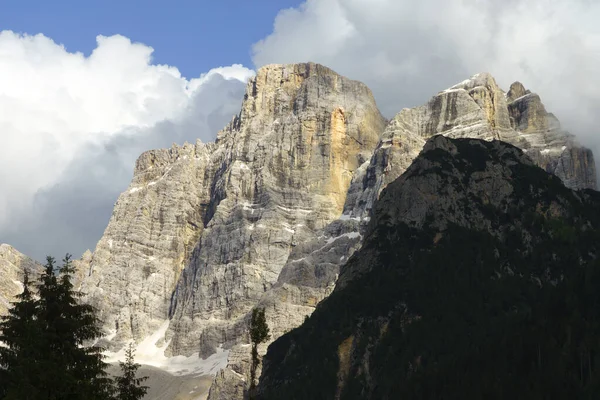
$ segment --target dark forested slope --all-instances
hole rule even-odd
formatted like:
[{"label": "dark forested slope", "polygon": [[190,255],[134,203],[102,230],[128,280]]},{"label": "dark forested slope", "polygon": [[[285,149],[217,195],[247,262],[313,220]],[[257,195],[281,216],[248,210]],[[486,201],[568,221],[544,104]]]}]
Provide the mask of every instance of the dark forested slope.
[{"label": "dark forested slope", "polygon": [[335,290],[300,327],[281,337],[268,348],[257,398],[264,399],[537,399],[596,398],[600,395],[600,195],[593,191],[573,191],[565,188],[559,179],[535,166],[522,151],[506,143],[463,139],[453,140],[440,136],[430,139],[412,166],[383,192],[373,212],[363,246],[344,267]]}]

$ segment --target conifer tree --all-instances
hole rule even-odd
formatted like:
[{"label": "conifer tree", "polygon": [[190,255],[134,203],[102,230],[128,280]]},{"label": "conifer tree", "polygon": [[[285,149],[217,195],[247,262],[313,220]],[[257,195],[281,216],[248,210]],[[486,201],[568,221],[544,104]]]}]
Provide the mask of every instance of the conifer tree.
[{"label": "conifer tree", "polygon": [[116,390],[116,400],[138,400],[143,398],[147,394],[148,387],[141,384],[149,378],[145,376],[137,379],[137,371],[141,365],[134,362],[134,352],[133,343],[130,344],[125,353],[126,357],[125,362],[119,362],[122,375],[115,378]]},{"label": "conifer tree", "polygon": [[70,255],[66,255],[57,277],[54,258],[49,257],[37,284],[38,300],[33,297],[29,276],[25,273],[23,293],[18,296],[17,301],[0,323],[0,339],[4,344],[0,349],[0,400],[105,400],[111,398],[113,391],[112,382],[107,376],[101,348],[92,345],[101,335],[93,306],[79,303],[80,294],[74,290],[71,280],[74,270]]},{"label": "conifer tree", "polygon": [[73,268],[71,257],[68,253],[64,260],[59,276],[55,275],[54,259],[49,256],[39,287],[39,321],[44,332],[40,354],[40,363],[45,372],[40,380],[41,389],[45,391],[45,399],[52,400],[64,399],[83,400],[106,399],[110,397],[112,388],[111,382],[105,371],[106,364],[103,362],[102,349],[90,344],[101,336],[94,308],[90,305],[78,303],[80,294],[73,289],[72,278]]},{"label": "conifer tree", "polygon": [[250,334],[252,345],[251,379],[249,393],[251,398],[253,397],[255,388],[256,371],[260,361],[257,348],[259,344],[265,342],[270,338],[268,326],[266,322],[265,312],[265,308],[253,308],[250,324]]},{"label": "conifer tree", "polygon": [[9,310],[8,315],[3,317],[0,323],[0,340],[3,344],[0,348],[0,399],[10,400],[15,399],[26,400],[41,399],[40,394],[35,381],[41,372],[37,360],[38,349],[37,345],[42,333],[37,320],[37,306],[31,290],[28,271],[25,269],[23,283],[23,292],[17,296],[17,300]]}]

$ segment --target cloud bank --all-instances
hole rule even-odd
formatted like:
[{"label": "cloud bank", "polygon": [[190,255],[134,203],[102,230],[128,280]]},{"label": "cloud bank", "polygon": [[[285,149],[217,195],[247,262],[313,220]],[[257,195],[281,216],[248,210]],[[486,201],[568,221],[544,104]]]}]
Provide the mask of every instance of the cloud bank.
[{"label": "cloud bank", "polygon": [[270,63],[312,61],[324,64],[351,78],[363,81],[373,90],[378,104],[385,115],[391,117],[405,107],[412,107],[425,103],[432,95],[478,72],[490,72],[506,91],[513,81],[519,80],[529,89],[539,94],[549,111],[554,112],[566,128],[579,137],[581,142],[593,148],[600,160],[600,138],[598,134],[600,99],[600,26],[597,22],[600,15],[600,3],[587,0],[429,0],[308,0],[298,8],[281,11],[275,20],[273,33],[253,46],[253,60],[257,67]]},{"label": "cloud bank", "polygon": [[190,81],[183,77],[175,67],[152,64],[152,48],[121,36],[97,37],[97,46],[89,56],[70,52],[43,35],[27,36],[3,30],[0,34],[0,166],[0,242],[9,243],[31,256],[42,260],[47,253],[59,257],[68,251],[78,256],[87,248],[94,248],[106,225],[118,194],[126,188],[131,178],[135,159],[145,150],[164,147],[177,143],[213,140],[217,133],[239,110],[246,82],[254,72],[239,65],[216,68]]}]

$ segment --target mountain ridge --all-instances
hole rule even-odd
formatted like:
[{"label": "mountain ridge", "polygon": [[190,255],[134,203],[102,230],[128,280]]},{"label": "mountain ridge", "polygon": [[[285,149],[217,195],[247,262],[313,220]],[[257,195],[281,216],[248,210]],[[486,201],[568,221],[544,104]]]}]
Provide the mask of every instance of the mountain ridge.
[{"label": "mountain ridge", "polygon": [[0,244],[0,316],[6,315],[11,302],[16,300],[15,296],[21,293],[23,289],[23,276],[25,272],[29,273],[32,278],[37,274],[42,272],[42,266],[37,262],[23,254],[13,247],[7,244]]},{"label": "mountain ridge", "polygon": [[[364,84],[342,77],[326,67],[310,63],[263,66],[249,82],[240,112],[217,136],[215,142],[189,144],[145,152],[138,158],[130,187],[119,197],[106,230],[93,253],[89,253],[77,263],[80,288],[87,294],[87,301],[99,307],[107,338],[102,343],[115,352],[132,337],[139,342],[159,331],[167,320],[170,326],[157,346],[168,345],[167,354],[206,357],[220,349],[229,352],[229,367],[216,375],[210,399],[240,399],[249,374],[249,352],[246,328],[252,306],[265,306],[273,340],[301,323],[334,290],[341,267],[360,247],[372,210],[383,189],[406,171],[430,137],[441,134],[451,137],[474,137],[488,140],[501,139],[523,148],[536,164],[553,173],[574,189],[596,188],[596,173],[592,152],[580,146],[545,109],[538,96],[528,93],[523,85],[516,83],[504,94],[490,74],[480,73],[432,97],[425,105],[400,111],[390,122],[382,116],[369,89]],[[265,354],[267,343],[258,349]]]},{"label": "mountain ridge", "polygon": [[343,267],[334,291],[301,326],[276,340],[267,351],[256,399],[296,399],[487,398],[592,398],[599,381],[591,360],[596,347],[584,337],[598,331],[597,288],[600,278],[598,255],[600,193],[592,190],[573,191],[565,187],[560,179],[541,170],[522,150],[505,142],[474,139],[451,139],[440,135],[429,139],[417,159],[398,179],[386,187],[377,201],[361,247]]}]

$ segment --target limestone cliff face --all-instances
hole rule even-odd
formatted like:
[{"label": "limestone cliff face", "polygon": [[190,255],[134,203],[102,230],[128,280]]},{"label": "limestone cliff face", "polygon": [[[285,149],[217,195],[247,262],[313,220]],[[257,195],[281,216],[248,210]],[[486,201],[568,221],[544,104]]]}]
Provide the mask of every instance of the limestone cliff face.
[{"label": "limestone cliff face", "polygon": [[172,320],[167,336],[170,354],[211,354],[219,346],[229,347],[245,341],[245,315],[277,280],[280,272],[295,247],[315,237],[330,223],[341,215],[353,174],[370,156],[386,123],[377,108],[370,90],[362,84],[340,76],[326,67],[314,64],[266,66],[248,84],[241,112],[218,135],[215,143],[191,145],[147,152],[138,159],[132,185],[120,196],[106,231],[89,260],[80,264],[84,277],[81,286],[89,301],[100,308],[107,334],[114,334],[110,347],[117,348],[130,337],[140,339],[157,330],[168,317]]},{"label": "limestone cliff face", "polygon": [[521,83],[514,82],[507,95],[510,118],[512,128],[518,131],[526,144],[521,146],[536,163],[547,171],[556,175],[562,179],[568,187],[576,189],[595,188],[597,180],[593,155],[591,151],[578,145],[573,135],[563,130],[557,118],[552,114],[547,112],[539,96],[525,89]]},{"label": "limestone cliff face", "polygon": [[204,219],[210,200],[210,179],[215,172],[209,159],[215,145],[198,143],[194,145],[174,146],[170,149],[150,151],[142,154],[137,161],[133,180],[128,190],[119,197],[107,228],[95,251],[79,263],[80,272],[83,277],[81,288],[87,295],[87,299],[100,310],[107,334],[115,334],[112,347],[118,347],[126,340],[132,337],[140,339],[157,330],[167,317],[170,300],[180,274],[189,259],[191,252],[204,228]]},{"label": "limestone cliff face", "polygon": [[489,74],[479,74],[435,95],[426,105],[402,111],[389,122],[382,117],[367,86],[340,76],[324,66],[309,64],[265,66],[249,81],[240,113],[217,136],[215,143],[178,146],[147,152],[138,159],[132,184],[120,197],[104,235],[94,252],[79,262],[82,289],[88,300],[100,308],[111,350],[121,347],[128,338],[142,339],[170,320],[166,338],[169,355],[211,355],[219,346],[229,350],[229,368],[216,375],[210,399],[237,399],[247,384],[250,352],[247,325],[250,310],[257,305],[264,306],[273,340],[300,324],[334,288],[342,266],[360,246],[373,205],[384,188],[406,171],[431,136],[439,135],[457,138],[501,139],[522,148],[537,164],[560,177],[571,188],[595,188],[595,170],[592,153],[578,145],[545,110],[538,98],[516,82],[506,95]]},{"label": "limestone cliff face", "polygon": [[19,294],[23,291],[23,277],[24,271],[28,271],[33,281],[41,271],[42,267],[39,263],[24,255],[11,246],[4,244],[0,244],[0,316],[6,315],[11,302],[15,301],[15,296]]},{"label": "limestone cliff face", "polygon": [[506,94],[500,89],[492,76],[482,72],[436,95],[425,105],[414,110],[419,116],[419,134],[425,138],[440,134],[453,138],[478,138],[487,140],[498,139],[515,145],[526,151],[536,164],[561,178],[568,187],[575,189],[596,188],[596,174],[593,156],[590,150],[579,145],[573,135],[562,129],[559,120],[552,114],[547,112],[539,96],[529,91],[519,82],[513,83]]},{"label": "limestone cliff face", "polygon": [[[255,399],[350,399],[483,398],[498,390],[480,382],[497,382],[503,397],[518,398],[527,390],[529,397],[579,398],[592,386],[584,387],[572,361],[581,353],[581,345],[571,338],[590,332],[589,324],[573,329],[571,321],[588,311],[592,320],[597,310],[586,307],[598,293],[589,283],[598,272],[600,193],[590,190],[576,191],[566,188],[558,177],[544,172],[519,148],[498,140],[453,139],[438,135],[429,139],[418,157],[400,177],[386,187],[372,209],[363,245],[342,268],[333,293],[318,305],[314,313],[299,327],[269,345]],[[544,368],[538,360],[550,354],[558,356]],[[542,376],[545,384],[532,387],[531,382]],[[570,367],[574,383],[564,383]],[[565,337],[564,332],[578,329],[578,333]],[[578,299],[564,306],[566,297]]]},{"label": "limestone cliff face", "polygon": [[[523,148],[538,165],[558,176],[571,188],[596,188],[595,167],[591,152],[577,144],[569,134],[561,130],[555,118],[546,112],[540,102],[524,104],[523,113],[545,121],[544,128],[534,129],[515,122],[513,109],[516,99],[529,92],[521,85],[513,84],[508,94],[503,92],[490,74],[481,73],[439,93],[423,106],[402,110],[386,127],[370,159],[356,170],[347,194],[342,216],[324,229],[320,235],[296,247],[291,253],[275,285],[262,296],[258,305],[265,307],[269,325],[272,330],[272,340],[302,323],[306,315],[311,314],[316,304],[328,296],[336,284],[340,269],[361,245],[366,226],[370,219],[371,210],[383,189],[406,171],[422,150],[426,140],[436,135],[442,135],[454,138],[477,138],[487,140],[499,139]],[[228,388],[240,387],[249,374],[248,364],[232,362],[227,370],[216,377],[210,400],[237,398]],[[245,359],[249,359],[249,349],[239,346],[235,352],[245,352]]]},{"label": "limestone cliff face", "polygon": [[241,113],[218,136],[211,162],[220,165],[212,185],[211,201],[206,219],[206,227],[178,284],[171,311],[172,321],[168,335],[171,354],[188,354],[200,351],[201,355],[209,355],[219,346],[229,347],[246,341],[246,314],[275,283],[294,248],[317,237],[325,227],[341,215],[353,174],[371,155],[386,122],[377,109],[370,91],[362,84],[343,78],[327,68],[312,63],[287,66],[269,66],[261,69],[249,83]]},{"label": "limestone cliff face", "polygon": [[[347,239],[354,232],[363,232],[365,223],[369,221],[372,207],[382,190],[405,171],[421,151],[427,139],[439,135],[455,138],[477,138],[487,140],[499,139],[522,148],[539,166],[561,178],[567,187],[577,189],[596,188],[596,171],[591,151],[579,145],[570,134],[562,130],[556,118],[546,111],[538,96],[530,93],[519,82],[513,83],[507,95],[500,89],[492,76],[482,72],[438,94],[423,106],[403,110],[388,124],[370,160],[364,163],[355,173],[349,190],[341,219],[333,224],[316,241],[299,248],[292,254],[280,278],[280,283],[298,274],[306,276],[306,268],[311,269],[311,275],[326,276],[336,275],[342,265],[360,243],[361,235],[355,234],[353,245],[349,246],[338,240],[331,250],[325,245],[336,237]],[[328,273],[318,272],[319,260],[327,259],[319,250],[324,250],[328,254],[335,253],[340,256],[338,261],[333,263],[328,260]]]},{"label": "limestone cliff face", "polygon": [[440,134],[453,138],[477,138],[487,140],[498,139],[512,144],[524,150],[539,166],[561,178],[566,186],[575,189],[596,188],[596,174],[593,156],[590,150],[579,145],[572,135],[562,129],[556,117],[546,111],[538,96],[528,91],[518,82],[513,83],[507,95],[500,89],[492,76],[486,73],[481,73],[437,94],[425,105],[411,109],[402,110],[389,124],[362,178],[357,176],[348,196],[350,202],[346,204],[345,213],[357,216],[367,216],[372,205],[383,188],[403,173],[420,151],[428,138]]}]

